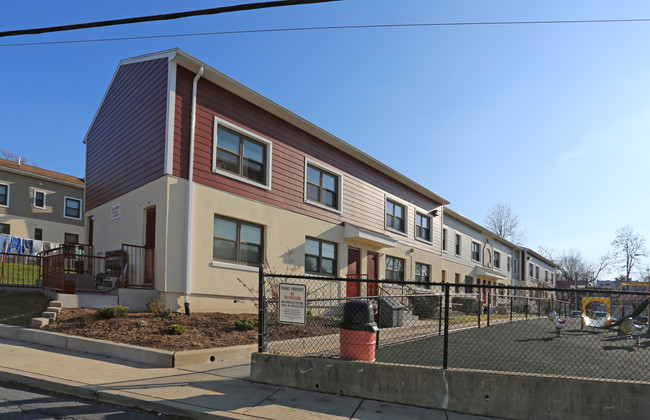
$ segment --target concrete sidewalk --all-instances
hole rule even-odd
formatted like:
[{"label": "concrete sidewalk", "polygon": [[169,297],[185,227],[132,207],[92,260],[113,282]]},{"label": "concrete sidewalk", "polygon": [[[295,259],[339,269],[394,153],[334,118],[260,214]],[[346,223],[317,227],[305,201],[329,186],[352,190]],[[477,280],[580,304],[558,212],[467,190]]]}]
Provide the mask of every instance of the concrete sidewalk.
[{"label": "concrete sidewalk", "polygon": [[8,340],[0,338],[0,381],[11,381],[41,389],[53,391],[124,406],[132,406],[165,414],[197,418],[257,419],[301,419],[306,418],[341,419],[345,418],[362,419],[385,419],[416,418],[449,420],[482,419],[479,417],[342,396],[338,396],[258,384],[248,380],[250,371],[250,359],[221,361],[182,368],[160,368],[98,356]]}]

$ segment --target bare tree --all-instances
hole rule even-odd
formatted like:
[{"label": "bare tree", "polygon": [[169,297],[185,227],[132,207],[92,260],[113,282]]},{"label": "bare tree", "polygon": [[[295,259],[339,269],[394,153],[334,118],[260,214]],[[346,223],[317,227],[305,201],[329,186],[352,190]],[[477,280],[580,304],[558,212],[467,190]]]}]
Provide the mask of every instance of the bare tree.
[{"label": "bare tree", "polygon": [[508,240],[520,246],[526,239],[526,233],[520,226],[520,222],[518,217],[512,210],[510,206],[502,203],[497,203],[490,208],[486,217],[485,222],[487,227],[499,236]]},{"label": "bare tree", "polygon": [[630,274],[639,261],[639,257],[643,257],[648,255],[646,244],[646,239],[642,235],[635,233],[630,225],[627,225],[616,230],[615,238],[611,243],[611,250],[614,262],[620,269],[624,269],[626,281],[630,281]]},{"label": "bare tree", "polygon": [[4,149],[0,148],[0,157],[7,160],[15,162],[19,162],[19,161],[23,164],[28,164],[32,166],[39,166],[35,163],[29,163],[27,159],[23,156],[17,155]]}]

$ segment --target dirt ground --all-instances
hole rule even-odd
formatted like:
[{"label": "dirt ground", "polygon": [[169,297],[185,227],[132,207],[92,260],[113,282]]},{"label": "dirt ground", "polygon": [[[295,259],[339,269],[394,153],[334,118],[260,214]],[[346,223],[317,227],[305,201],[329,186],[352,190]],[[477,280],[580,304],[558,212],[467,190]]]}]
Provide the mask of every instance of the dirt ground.
[{"label": "dirt ground", "polygon": [[[172,351],[195,350],[257,343],[257,314],[192,313],[191,315],[177,314],[167,317],[151,313],[129,313],[127,318],[102,319],[96,309],[74,308],[63,308],[56,320],[44,329],[49,331],[146,347]],[[338,326],[327,318],[310,317],[307,326],[279,324],[271,315],[268,324],[268,340],[273,341],[327,334],[338,332]],[[235,328],[235,320],[251,319],[255,324],[255,329],[241,332]],[[180,335],[172,335],[167,332],[168,325],[179,324],[185,326],[185,332]]]}]

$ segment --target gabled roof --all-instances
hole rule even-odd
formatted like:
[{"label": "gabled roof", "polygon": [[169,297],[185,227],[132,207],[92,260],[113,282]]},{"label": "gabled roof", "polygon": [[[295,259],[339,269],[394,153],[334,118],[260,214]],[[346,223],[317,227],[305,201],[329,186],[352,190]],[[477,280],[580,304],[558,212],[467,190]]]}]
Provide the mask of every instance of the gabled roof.
[{"label": "gabled roof", "polygon": [[[204,71],[202,78],[206,79],[289,123],[366,164],[395,180],[407,186],[442,205],[449,204],[449,201],[438,195],[395,170],[312,123],[231,78],[213,68],[207,64],[186,53],[178,48],[121,60],[120,66],[139,62],[165,58],[195,73],[203,66]],[[92,127],[92,122],[87,132],[89,133]],[[96,112],[99,113],[102,103]],[[106,92],[110,89],[110,85]]]},{"label": "gabled roof", "polygon": [[482,233],[486,233],[495,240],[504,244],[514,249],[519,249],[519,246],[500,236],[493,232],[489,229],[477,223],[466,217],[446,206],[445,206],[443,210],[443,224],[444,222],[444,215],[448,215],[459,220],[464,223],[482,232]]},{"label": "gabled roof", "polygon": [[0,159],[0,170],[26,175],[51,181],[61,183],[70,184],[82,188],[84,187],[84,183],[83,179],[53,171],[48,170],[29,165],[19,164],[16,162],[4,159]]}]

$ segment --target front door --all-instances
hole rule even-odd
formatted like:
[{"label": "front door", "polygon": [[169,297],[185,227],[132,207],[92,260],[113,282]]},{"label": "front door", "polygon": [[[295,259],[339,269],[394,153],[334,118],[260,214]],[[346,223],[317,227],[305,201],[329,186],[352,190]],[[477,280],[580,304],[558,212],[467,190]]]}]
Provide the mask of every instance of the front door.
[{"label": "front door", "polygon": [[[374,252],[368,251],[367,254],[367,279],[377,280],[378,264],[378,254]],[[377,283],[367,282],[367,296],[378,296],[378,287]]]},{"label": "front door", "polygon": [[156,210],[155,206],[150,208],[146,209],[145,234],[145,261],[144,280],[144,284],[149,286],[153,285],[154,277],[154,260],[155,248]]},{"label": "front door", "polygon": [[[348,247],[348,256],[347,277],[351,279],[360,279],[360,251],[358,248]],[[361,290],[359,281],[347,281],[347,297],[356,297],[360,296],[360,292]]]}]

